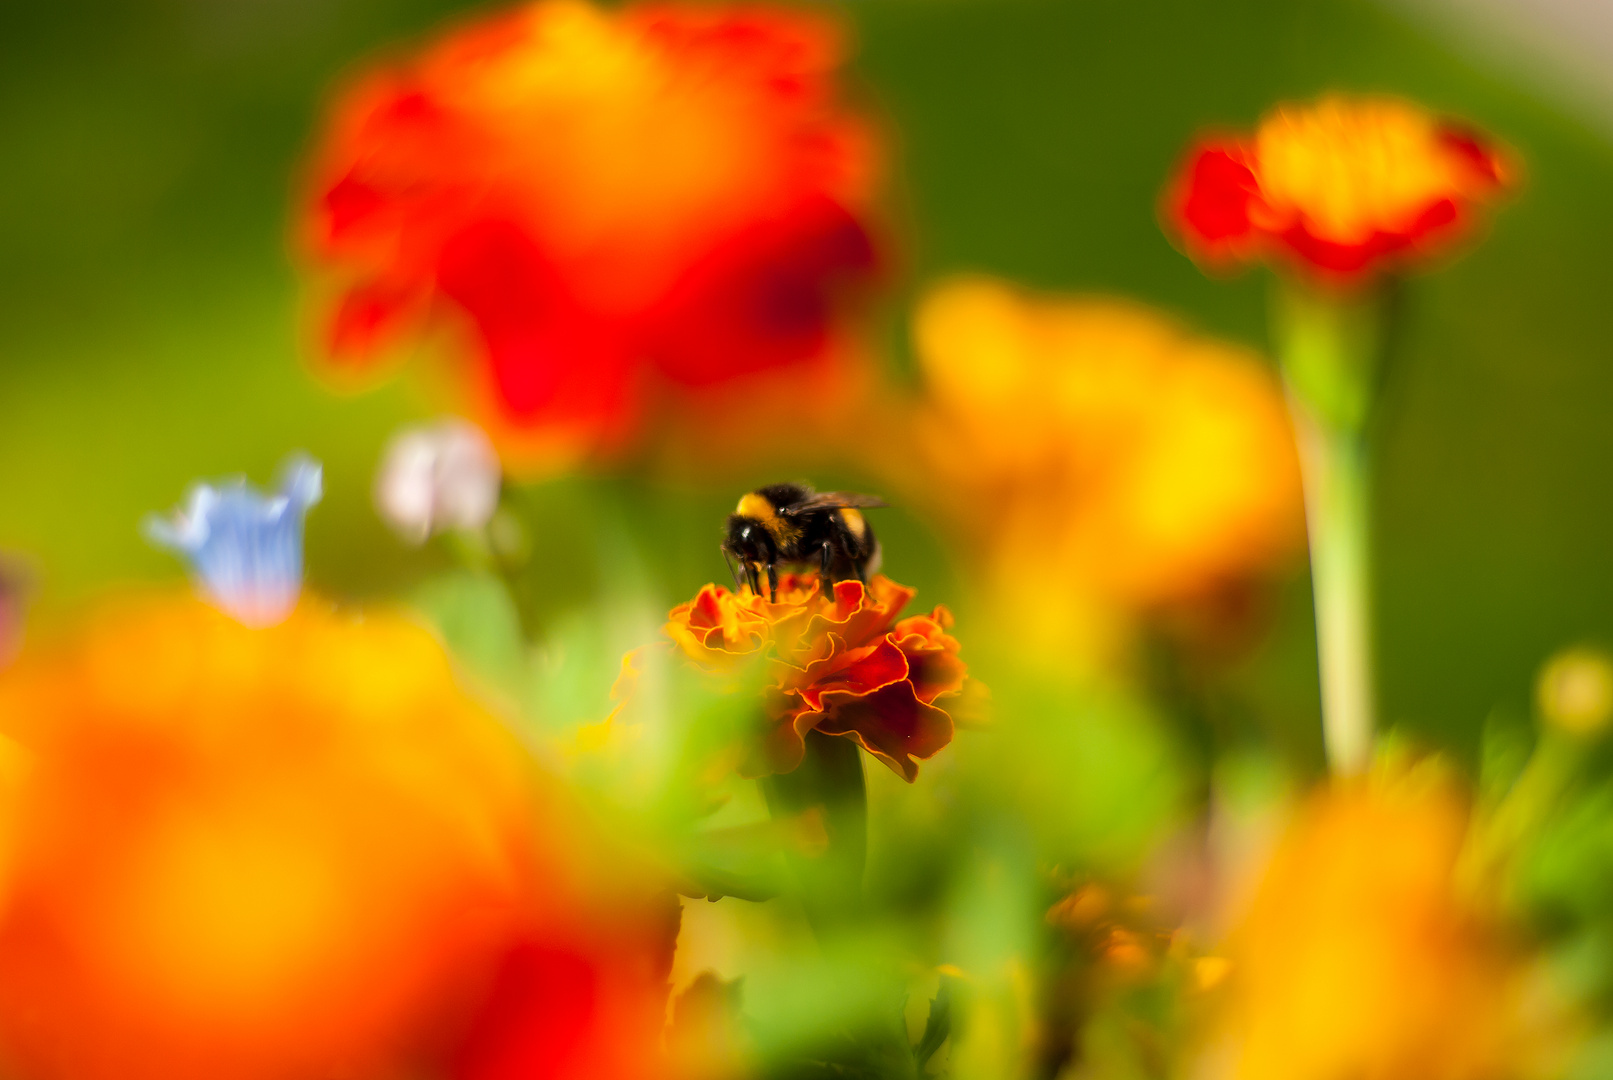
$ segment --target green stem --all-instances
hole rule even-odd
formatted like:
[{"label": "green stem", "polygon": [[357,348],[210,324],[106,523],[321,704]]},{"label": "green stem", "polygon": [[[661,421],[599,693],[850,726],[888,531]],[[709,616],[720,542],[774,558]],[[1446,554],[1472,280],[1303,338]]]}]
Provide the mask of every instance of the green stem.
[{"label": "green stem", "polygon": [[1315,612],[1325,749],[1333,770],[1345,775],[1361,772],[1369,762],[1375,720],[1371,658],[1368,487],[1368,469],[1365,442],[1357,433],[1337,431],[1319,422],[1300,401],[1293,402],[1293,409],[1303,474]]},{"label": "green stem", "polygon": [[[813,854],[789,854],[786,858],[808,921],[820,944],[828,945],[834,937],[862,931],[868,912],[863,889],[867,850],[867,794],[862,751],[854,739],[808,731],[803,760],[793,772],[764,777],[760,785],[774,819],[812,812],[819,813],[828,839],[824,849]],[[903,1000],[900,984],[891,984],[893,1007],[870,1018],[870,1025],[856,1033],[856,1067],[847,1069],[847,1075],[891,1077],[895,1080],[917,1077],[919,1069],[908,1038],[900,1005]]]},{"label": "green stem", "polygon": [[1363,771],[1370,761],[1375,720],[1375,690],[1372,669],[1370,543],[1370,463],[1366,429],[1377,382],[1381,321],[1380,295],[1332,295],[1287,282],[1274,303],[1274,334],[1296,431],[1303,480],[1315,608],[1324,741],[1330,766],[1337,774],[1350,775]]},{"label": "green stem", "polygon": [[821,815],[828,843],[818,854],[793,856],[789,859],[808,918],[820,936],[836,924],[855,917],[860,910],[867,845],[867,795],[860,750],[854,739],[808,731],[803,761],[793,772],[766,777],[761,784],[772,817],[779,818],[815,811]]}]

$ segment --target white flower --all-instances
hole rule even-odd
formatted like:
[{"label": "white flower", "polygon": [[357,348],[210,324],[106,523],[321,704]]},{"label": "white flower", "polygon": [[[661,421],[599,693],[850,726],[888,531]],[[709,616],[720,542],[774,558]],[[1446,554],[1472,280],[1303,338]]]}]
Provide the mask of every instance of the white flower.
[{"label": "white flower", "polygon": [[283,620],[296,605],[302,584],[304,518],[308,509],[320,500],[322,493],[322,467],[310,458],[297,454],[282,467],[276,494],[264,495],[239,478],[192,487],[185,506],[166,518],[154,515],[145,521],[144,532],[155,543],[185,556],[201,590],[213,603],[248,626],[268,626]]},{"label": "white flower", "polygon": [[432,425],[405,429],[393,438],[384,453],[375,488],[375,502],[381,517],[407,542],[421,544],[432,534],[450,529],[478,530],[487,524],[497,508],[501,483],[500,463],[494,447],[481,429],[464,420],[448,419]]}]

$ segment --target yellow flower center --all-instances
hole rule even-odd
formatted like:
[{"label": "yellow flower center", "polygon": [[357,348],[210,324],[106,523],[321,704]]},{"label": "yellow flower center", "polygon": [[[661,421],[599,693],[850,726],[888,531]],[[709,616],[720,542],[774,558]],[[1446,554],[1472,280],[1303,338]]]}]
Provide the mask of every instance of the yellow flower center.
[{"label": "yellow flower center", "polygon": [[[786,158],[767,114],[770,104],[751,82],[710,70],[701,61],[656,43],[622,18],[573,0],[531,5],[519,41],[457,71],[453,92],[505,155],[488,168],[519,181],[535,221],[552,250],[590,266],[602,260],[612,270],[597,280],[595,302],[633,304],[661,289],[701,239],[734,228],[789,187]],[[610,253],[624,246],[634,258],[612,260]]]},{"label": "yellow flower center", "polygon": [[1441,141],[1436,119],[1418,108],[1392,100],[1351,101],[1328,97],[1313,107],[1282,107],[1262,123],[1255,138],[1261,188],[1268,205],[1283,218],[1295,210],[1304,216],[1313,235],[1344,244],[1364,242],[1375,232],[1404,230],[1438,200],[1462,195],[1472,184],[1471,169]]}]

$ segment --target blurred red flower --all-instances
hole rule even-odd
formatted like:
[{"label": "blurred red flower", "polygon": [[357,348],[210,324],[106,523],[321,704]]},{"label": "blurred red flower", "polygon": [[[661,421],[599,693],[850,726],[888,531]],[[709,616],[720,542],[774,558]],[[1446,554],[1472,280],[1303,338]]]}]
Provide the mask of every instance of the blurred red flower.
[{"label": "blurred red flower", "polygon": [[443,649],[422,627],[392,614],[344,619],[306,602],[279,625],[254,630],[192,598],[161,598],[99,615],[61,646],[23,659],[0,680],[0,1072],[17,1080],[243,1080],[336,1075],[362,1080],[432,1074],[444,1064],[461,1080],[524,1076],[635,1079],[649,1074],[662,1027],[676,907],[649,887],[602,890],[598,848],[554,784],[543,782],[514,738],[458,689]]},{"label": "blurred red flower", "polygon": [[447,1071],[452,1080],[644,1080],[667,1073],[660,1042],[665,1020],[667,982],[679,928],[680,908],[676,897],[668,892],[648,902],[615,912],[598,908],[563,919],[549,919],[539,933],[524,938],[506,952],[469,1028],[457,1037]]},{"label": "blurred red flower", "polygon": [[1192,256],[1215,266],[1273,256],[1331,280],[1344,282],[1441,252],[1470,232],[1479,206],[1497,196],[1512,182],[1511,169],[1500,150],[1481,135],[1406,102],[1389,99],[1328,96],[1313,105],[1281,105],[1266,117],[1251,138],[1210,139],[1196,147],[1167,195],[1165,214]]},{"label": "blurred red flower", "polygon": [[694,663],[713,672],[734,671],[749,660],[760,659],[767,667],[767,734],[741,767],[747,776],[790,772],[801,763],[808,730],[850,737],[910,782],[917,776],[917,760],[931,757],[951,741],[954,720],[938,701],[961,693],[967,675],[957,640],[947,633],[953,620],[945,607],[897,621],[915,591],[876,575],[867,586],[858,581],[837,582],[830,597],[821,593],[816,575],[783,574],[775,603],[745,587],[736,593],[717,585],[704,586],[694,600],[673,608],[665,631]]},{"label": "blurred red flower", "polygon": [[780,369],[833,368],[834,322],[843,292],[869,276],[875,258],[865,220],[872,183],[873,143],[866,128],[838,102],[834,77],[842,53],[834,25],[822,17],[761,7],[709,8],[646,5],[607,10],[572,0],[541,0],[460,28],[412,56],[372,70],[339,97],[317,156],[301,233],[315,261],[336,273],[342,289],[328,328],[328,350],[340,361],[361,362],[388,342],[448,311],[470,328],[478,380],[504,444],[529,462],[618,448],[632,437],[649,385],[671,385],[688,397],[744,376]]}]

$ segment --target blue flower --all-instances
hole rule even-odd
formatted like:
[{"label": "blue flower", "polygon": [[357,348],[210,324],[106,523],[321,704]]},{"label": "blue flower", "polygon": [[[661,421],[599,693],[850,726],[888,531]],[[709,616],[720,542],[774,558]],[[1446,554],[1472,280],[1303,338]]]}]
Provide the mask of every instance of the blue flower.
[{"label": "blue flower", "polygon": [[306,511],[322,498],[322,469],[319,463],[299,453],[282,465],[275,495],[264,495],[239,477],[213,484],[199,483],[192,488],[185,506],[166,518],[154,514],[144,522],[144,532],[151,542],[185,556],[201,590],[214,604],[248,626],[268,626],[283,620],[296,605],[302,584],[303,524]]}]

